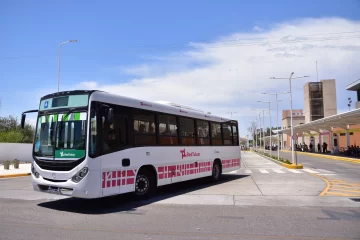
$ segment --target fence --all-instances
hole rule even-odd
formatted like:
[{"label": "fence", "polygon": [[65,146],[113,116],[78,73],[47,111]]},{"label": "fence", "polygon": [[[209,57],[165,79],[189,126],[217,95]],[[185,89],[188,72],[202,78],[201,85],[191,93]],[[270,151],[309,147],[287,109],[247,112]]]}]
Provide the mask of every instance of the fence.
[{"label": "fence", "polygon": [[32,144],[14,143],[0,143],[0,163],[1,163],[6,160],[12,160],[17,159],[21,161],[19,162],[31,162],[32,156]]}]

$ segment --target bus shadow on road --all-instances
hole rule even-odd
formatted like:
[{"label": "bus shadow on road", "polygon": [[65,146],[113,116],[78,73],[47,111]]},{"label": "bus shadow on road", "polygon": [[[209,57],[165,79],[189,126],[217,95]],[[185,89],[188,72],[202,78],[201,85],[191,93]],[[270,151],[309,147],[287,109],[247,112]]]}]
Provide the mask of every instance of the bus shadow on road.
[{"label": "bus shadow on road", "polygon": [[131,194],[125,194],[97,199],[88,199],[70,198],[40,203],[39,202],[38,206],[59,211],[63,211],[84,214],[100,214],[117,213],[141,215],[145,213],[136,209],[139,207],[144,206],[163,200],[180,195],[182,195],[194,191],[237,180],[242,178],[249,177],[249,175],[245,175],[225,174],[219,182],[214,183],[208,178],[204,178],[182,182],[159,187],[156,192],[151,198],[144,200],[136,201],[133,199]]}]

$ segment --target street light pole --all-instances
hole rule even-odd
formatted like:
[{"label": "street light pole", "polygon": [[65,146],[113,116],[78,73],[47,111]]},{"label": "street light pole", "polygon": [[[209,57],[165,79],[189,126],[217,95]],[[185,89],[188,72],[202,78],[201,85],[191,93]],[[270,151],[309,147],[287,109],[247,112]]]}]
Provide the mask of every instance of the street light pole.
[{"label": "street light pole", "polygon": [[[269,79],[287,79],[289,80],[290,92],[290,105],[291,123],[291,140],[292,158],[292,162],[294,165],[295,155],[294,149],[293,130],[293,121],[292,104],[292,92],[291,81],[292,79],[296,79],[308,77],[310,76],[305,76],[292,78],[294,72],[292,72],[289,78],[277,78],[273,77]],[[297,158],[295,164],[297,165]]]},{"label": "street light pole", "polygon": [[238,113],[236,112],[228,112],[226,113],[231,115],[231,120],[232,118],[232,114],[234,113]]},{"label": "street light pole", "polygon": [[278,130],[279,132],[278,126],[279,128],[278,108],[278,103],[282,100],[278,100],[278,95],[283,94],[287,94],[290,92],[285,92],[281,93],[263,93],[261,94],[274,95],[276,96],[276,104],[277,118],[276,116],[277,122],[277,128],[278,132],[277,130],[278,145],[277,149],[278,157],[278,161],[280,158],[279,148],[280,142],[279,134]]},{"label": "street light pole", "polygon": [[268,103],[269,105],[269,119],[270,123],[269,121],[270,127],[269,125],[270,131],[270,158],[272,155],[272,134],[271,119],[271,113],[270,106],[271,102],[269,101],[258,101],[256,102]]},{"label": "street light pole", "polygon": [[64,44],[68,43],[77,42],[77,40],[71,40],[69,41],[61,42],[58,47],[58,91],[59,93],[60,83],[60,55],[61,45]]}]

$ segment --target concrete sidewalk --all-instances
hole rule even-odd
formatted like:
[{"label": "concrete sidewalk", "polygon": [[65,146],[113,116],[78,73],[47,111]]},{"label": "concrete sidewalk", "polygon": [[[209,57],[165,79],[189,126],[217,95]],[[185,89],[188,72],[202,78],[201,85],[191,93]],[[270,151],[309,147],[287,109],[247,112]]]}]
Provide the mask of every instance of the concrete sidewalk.
[{"label": "concrete sidewalk", "polygon": [[24,164],[19,164],[19,168],[15,170],[13,165],[11,165],[9,170],[5,170],[4,167],[4,165],[0,165],[0,178],[5,178],[16,177],[27,176],[31,174],[31,163],[22,163]]}]

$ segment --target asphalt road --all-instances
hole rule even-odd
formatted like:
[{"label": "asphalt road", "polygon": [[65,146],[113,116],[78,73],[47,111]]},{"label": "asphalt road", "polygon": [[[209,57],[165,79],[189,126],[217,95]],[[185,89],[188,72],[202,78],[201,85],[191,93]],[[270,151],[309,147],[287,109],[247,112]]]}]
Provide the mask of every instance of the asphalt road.
[{"label": "asphalt road", "polygon": [[[303,164],[306,167],[310,168],[330,171],[334,173],[337,177],[353,181],[360,183],[360,164],[324,158],[310,156],[308,155],[297,154],[297,160],[299,164]],[[280,156],[287,159],[291,160],[291,152],[280,152]],[[332,176],[331,174],[327,176]]]},{"label": "asphalt road", "polygon": [[5,240],[25,240],[34,239],[38,240],[91,239],[97,240],[102,239],[157,239],[161,240],[178,239],[276,239],[360,239],[360,208],[317,207],[319,208],[301,207],[243,207],[221,206],[202,206],[160,205],[135,202],[125,202],[117,197],[97,200],[65,199],[45,202],[41,201],[30,201],[1,199],[0,226],[0,239]]},{"label": "asphalt road", "polygon": [[[161,240],[184,239],[291,239],[360,239],[360,197],[318,196],[326,185],[324,181],[304,170],[290,171],[271,161],[249,152],[243,154],[243,168],[225,176],[218,184],[210,183],[205,178],[162,187],[154,197],[148,200],[134,202],[128,195],[92,200],[69,198],[56,195],[34,192],[31,188],[30,177],[7,179],[0,179],[0,240],[84,239],[88,240],[95,239],[157,239]],[[327,174],[322,170],[317,170],[318,174]]]}]

